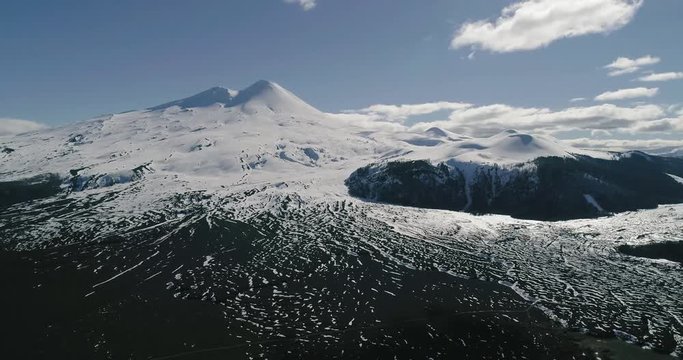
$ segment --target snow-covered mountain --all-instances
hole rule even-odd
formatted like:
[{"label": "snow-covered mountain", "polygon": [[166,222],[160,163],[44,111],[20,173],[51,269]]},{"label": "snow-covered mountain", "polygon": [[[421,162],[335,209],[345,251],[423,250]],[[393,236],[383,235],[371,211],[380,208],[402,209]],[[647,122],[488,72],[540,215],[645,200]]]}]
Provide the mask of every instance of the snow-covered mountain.
[{"label": "snow-covered mountain", "polygon": [[[575,162],[604,160],[604,164],[620,164],[618,155],[578,149],[546,136],[517,133],[513,130],[506,130],[489,138],[472,138],[436,128],[422,132],[371,128],[319,111],[279,85],[268,81],[260,81],[243,90],[237,91],[221,88],[212,88],[193,96],[143,110],[111,115],[62,127],[0,140],[1,146],[6,149],[0,159],[0,180],[17,182],[32,179],[62,178],[67,192],[80,191],[136,181],[159,181],[169,193],[183,189],[216,191],[255,184],[288,184],[288,190],[345,196],[344,180],[357,169],[373,163],[385,170],[387,162],[418,161],[425,160],[434,165],[443,164],[449,169],[453,182],[446,186],[456,193],[445,197],[429,189],[434,185],[429,181],[418,193],[415,186],[401,187],[395,177],[376,170],[373,178],[347,182],[353,194],[378,200],[418,206],[426,205],[416,198],[416,193],[440,197],[439,208],[480,212],[495,212],[532,217],[548,213],[539,202],[538,187],[549,186],[555,194],[568,185],[557,183],[547,184],[539,178],[538,158],[564,159],[562,169],[572,168]],[[605,186],[606,175],[582,170],[562,178],[563,182],[576,175],[582,179],[594,179],[590,189],[582,188],[568,197],[555,201],[577,203],[580,209],[567,214],[554,214],[553,218],[590,216],[683,200],[678,188],[665,197],[659,196],[621,205],[606,205],[617,202],[606,195],[591,193],[593,185],[600,185],[600,191],[624,196],[623,185]],[[530,204],[518,205],[534,209],[527,212],[518,212],[512,204],[499,204],[498,198],[509,190],[510,201],[519,201],[521,194]],[[661,179],[665,170],[680,175],[677,169],[658,169],[650,176]],[[394,185],[389,187],[370,186],[367,181],[376,182],[380,178]],[[380,193],[384,191],[408,200],[397,201]]]},{"label": "snow-covered mountain", "polygon": [[526,221],[497,215],[475,216],[461,212],[402,207],[364,201],[348,194],[398,204],[542,218],[548,209],[572,209],[556,217],[592,217],[615,211],[672,202],[680,192],[683,175],[677,161],[636,152],[613,154],[585,151],[544,136],[507,131],[481,140],[436,128],[414,131],[369,127],[342,116],[320,112],[277,84],[261,81],[240,92],[216,87],[188,98],[137,111],[111,115],[0,140],[0,269],[13,276],[0,277],[0,288],[13,295],[0,297],[0,307],[13,310],[2,319],[14,339],[3,352],[14,358],[170,358],[195,355],[204,358],[323,358],[335,353],[347,358],[421,358],[425,355],[464,354],[471,358],[590,358],[597,349],[577,343],[576,335],[568,336],[559,325],[602,336],[618,336],[667,353],[681,354],[683,348],[681,271],[671,263],[621,256],[616,247],[625,244],[643,245],[680,235],[683,207],[674,206],[604,218],[553,223]]},{"label": "snow-covered mountain", "polygon": [[[460,136],[450,133],[446,136],[449,141],[445,141],[443,145],[426,152],[420,152],[411,157],[415,159],[421,156],[434,162],[443,162],[454,161],[463,163],[468,162],[480,164],[496,164],[501,165],[525,163],[541,157],[558,157],[573,158],[577,155],[590,156],[596,158],[612,158],[610,154],[602,152],[585,150],[573,147],[546,136],[519,133],[514,130],[506,130],[488,138],[474,139]],[[435,137],[445,137],[439,134],[446,134],[445,130],[432,128],[425,132]]]},{"label": "snow-covered mountain", "polygon": [[132,176],[123,176],[140,167],[147,167],[146,176],[159,178],[171,176],[177,181],[204,189],[214,189],[243,182],[247,176],[250,182],[312,179],[325,173],[315,174],[312,168],[337,169],[337,164],[364,156],[374,159],[377,152],[388,151],[383,144],[374,144],[358,133],[362,131],[317,110],[277,84],[261,81],[239,92],[218,88],[211,89],[194,96],[145,110],[111,115],[46,131],[5,139],[1,143],[12,152],[3,156],[0,174],[4,180],[16,180],[46,173],[86,176],[110,175],[114,183],[127,180]]}]

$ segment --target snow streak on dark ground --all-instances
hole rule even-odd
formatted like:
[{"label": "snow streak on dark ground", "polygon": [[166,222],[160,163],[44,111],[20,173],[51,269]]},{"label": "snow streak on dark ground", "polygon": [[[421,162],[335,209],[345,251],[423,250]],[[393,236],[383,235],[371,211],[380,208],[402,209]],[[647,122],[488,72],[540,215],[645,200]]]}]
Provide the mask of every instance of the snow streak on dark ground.
[{"label": "snow streak on dark ground", "polygon": [[[626,242],[644,243],[662,241],[680,236],[683,225],[680,207],[665,207],[654,211],[620,215],[614,218],[556,223],[506,221],[498,223],[479,237],[470,235],[458,236],[457,232],[462,222],[450,219],[448,214],[424,213],[420,210],[406,209],[395,210],[406,214],[399,223],[403,233],[413,233],[415,239],[423,238],[441,248],[435,253],[436,262],[446,269],[462,274],[462,254],[476,254],[478,258],[488,259],[475,268],[479,278],[493,278],[497,281],[510,286],[530,301],[535,301],[554,319],[568,327],[588,331],[592,334],[602,336],[615,335],[646,347],[680,354],[683,330],[683,272],[680,264],[626,256],[616,250],[617,246]],[[429,223],[427,217],[440,216],[443,221],[439,227],[419,225]],[[392,216],[391,210],[384,208],[378,216],[385,219]],[[421,248],[412,253],[422,252]]]},{"label": "snow streak on dark ground", "polygon": [[228,196],[207,196],[198,191],[156,201],[150,208],[118,210],[137,191],[134,186],[114,192],[20,205],[0,212],[0,237],[6,250],[1,253],[3,309],[10,309],[2,335],[13,358],[145,358],[149,359],[350,358],[499,358],[593,358],[594,354],[576,345],[574,337],[559,328],[558,323],[597,334],[617,334],[665,352],[674,352],[681,335],[681,268],[618,255],[610,242],[598,247],[601,229],[508,221],[489,229],[446,212],[424,211],[342,200],[306,201],[294,195],[270,194],[265,188]]}]

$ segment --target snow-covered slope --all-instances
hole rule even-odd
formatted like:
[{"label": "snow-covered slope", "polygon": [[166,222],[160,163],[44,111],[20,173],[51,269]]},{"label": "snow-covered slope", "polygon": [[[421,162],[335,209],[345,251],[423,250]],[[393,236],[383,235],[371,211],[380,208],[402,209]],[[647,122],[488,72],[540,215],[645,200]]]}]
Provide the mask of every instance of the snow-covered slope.
[{"label": "snow-covered slope", "polygon": [[[328,173],[316,169],[326,169],[333,173],[339,171],[339,187],[343,187],[345,165],[351,167],[373,160],[392,149],[387,145],[370,141],[361,134],[366,129],[355,127],[317,110],[277,84],[261,81],[244,90],[233,93],[223,89],[212,89],[189,98],[150,109],[106,116],[62,127],[0,140],[0,144],[15,151],[0,157],[0,179],[5,181],[25,178],[44,173],[55,173],[66,177],[74,173],[81,175],[108,174],[129,171],[145,164],[154,171],[146,176],[169,177],[196,185],[200,188],[214,188],[247,182],[251,183],[306,180],[310,182]],[[198,104],[202,107],[183,107]]]},{"label": "snow-covered slope", "polygon": [[568,156],[582,151],[542,137],[506,132],[487,139],[473,139],[436,128],[421,132],[370,129],[319,111],[279,85],[268,81],[260,81],[241,91],[213,88],[190,97],[143,110],[110,115],[57,128],[1,139],[0,145],[11,150],[0,155],[0,181],[17,180],[51,172],[64,177],[79,176],[87,179],[104,177],[103,184],[110,184],[139,178],[130,174],[135,169],[145,166],[145,177],[170,178],[201,189],[213,189],[237,184],[287,181],[314,184],[319,188],[327,186],[335,192],[344,193],[343,180],[355,169],[371,162],[402,159],[430,159],[436,163],[452,159],[464,162],[511,164],[528,161],[541,156]]}]

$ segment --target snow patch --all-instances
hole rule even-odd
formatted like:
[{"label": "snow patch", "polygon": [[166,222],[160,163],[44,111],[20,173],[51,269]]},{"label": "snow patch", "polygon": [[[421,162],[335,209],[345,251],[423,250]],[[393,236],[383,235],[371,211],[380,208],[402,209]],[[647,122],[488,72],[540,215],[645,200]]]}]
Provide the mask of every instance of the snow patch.
[{"label": "snow patch", "polygon": [[588,194],[584,194],[584,197],[587,202],[591,205],[599,212],[605,212],[604,210],[595,199],[592,195]]},{"label": "snow patch", "polygon": [[678,182],[682,184],[683,184],[683,177],[681,177],[671,174],[666,174]]},{"label": "snow patch", "polygon": [[205,261],[204,259],[203,266],[205,267],[209,267],[214,259],[214,257],[209,255],[205,256]]}]

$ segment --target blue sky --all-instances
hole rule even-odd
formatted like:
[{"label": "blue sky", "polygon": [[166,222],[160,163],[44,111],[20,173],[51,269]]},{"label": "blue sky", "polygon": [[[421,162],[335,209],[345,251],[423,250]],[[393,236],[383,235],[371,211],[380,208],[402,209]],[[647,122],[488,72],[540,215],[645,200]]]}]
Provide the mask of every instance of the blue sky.
[{"label": "blue sky", "polygon": [[[481,106],[500,104],[514,108],[547,108],[557,111],[576,106],[588,107],[607,102],[625,108],[649,103],[668,109],[659,120],[678,116],[676,105],[683,103],[683,79],[649,82],[637,81],[651,72],[676,77],[683,71],[683,47],[679,46],[683,29],[683,2],[676,0],[602,0],[604,15],[593,9],[556,9],[558,3],[574,4],[566,0],[483,1],[447,0],[411,1],[379,0],[319,0],[288,3],[284,0],[239,1],[235,0],[142,0],[92,1],[6,0],[0,12],[0,118],[27,119],[53,126],[102,114],[149,107],[218,85],[240,89],[261,78],[276,81],[319,109],[331,112],[365,108],[375,104],[418,104],[437,101],[464,102]],[[585,29],[562,29],[561,19],[550,16],[526,27],[524,11],[539,11],[556,11],[563,20],[574,15],[578,21],[594,14],[597,19]],[[617,77],[604,67],[622,56],[634,60],[648,56],[659,60]],[[593,99],[602,93],[635,88],[657,89],[656,95],[616,98],[597,102]],[[471,24],[459,44],[454,44],[455,34]],[[443,115],[442,111],[424,115],[430,120]],[[539,45],[532,42],[549,35],[547,43]],[[505,16],[503,8],[518,5]],[[667,138],[666,134],[642,136]],[[576,97],[587,100],[569,102]]]}]

